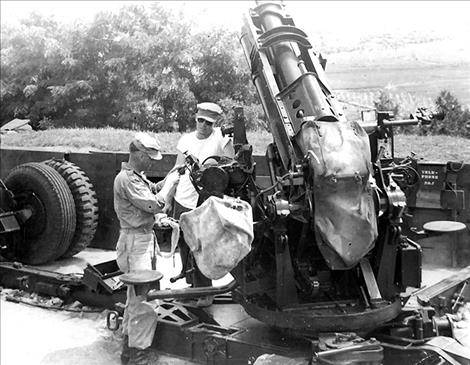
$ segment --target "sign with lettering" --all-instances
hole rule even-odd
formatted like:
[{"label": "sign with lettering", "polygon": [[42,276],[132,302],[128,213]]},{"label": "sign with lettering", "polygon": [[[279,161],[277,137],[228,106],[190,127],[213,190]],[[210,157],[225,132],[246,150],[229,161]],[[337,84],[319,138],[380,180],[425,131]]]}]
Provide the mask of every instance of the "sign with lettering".
[{"label": "sign with lettering", "polygon": [[425,166],[419,166],[419,173],[421,178],[420,185],[420,189],[429,190],[439,190],[443,189],[444,185],[445,177],[445,166],[439,165],[434,166],[432,165],[427,165]]}]

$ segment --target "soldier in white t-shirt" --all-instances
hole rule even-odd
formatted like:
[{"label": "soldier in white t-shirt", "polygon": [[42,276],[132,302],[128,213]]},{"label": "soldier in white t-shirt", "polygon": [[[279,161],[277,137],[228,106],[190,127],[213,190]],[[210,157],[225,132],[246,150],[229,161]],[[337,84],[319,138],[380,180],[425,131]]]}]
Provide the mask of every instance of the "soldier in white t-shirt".
[{"label": "soldier in white t-shirt", "polygon": [[[214,127],[214,124],[223,120],[223,111],[217,104],[206,102],[197,105],[196,122],[196,130],[181,137],[177,145],[177,158],[175,166],[179,166],[184,164],[185,158],[184,153],[188,153],[194,156],[202,163],[210,156],[230,157],[234,158],[234,147],[231,139],[222,135],[220,128]],[[191,182],[189,176],[189,171],[186,170],[184,175],[181,176],[177,187],[174,199],[173,217],[179,219],[180,214],[196,208],[199,196]],[[212,286],[212,281],[203,275],[194,263],[191,283],[193,287]],[[189,248],[181,235],[179,243],[179,248],[183,266],[182,271],[184,274],[191,266]],[[200,298],[197,304],[202,307],[212,304],[212,297]]]}]

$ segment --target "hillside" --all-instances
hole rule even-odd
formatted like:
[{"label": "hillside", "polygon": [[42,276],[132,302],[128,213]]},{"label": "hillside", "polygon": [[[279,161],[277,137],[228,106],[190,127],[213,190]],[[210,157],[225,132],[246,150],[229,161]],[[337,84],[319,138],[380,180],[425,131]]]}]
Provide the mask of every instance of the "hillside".
[{"label": "hillside", "polygon": [[309,33],[309,37],[317,50],[328,60],[326,70],[333,89],[343,91],[352,91],[366,93],[386,89],[393,93],[405,93],[423,101],[432,103],[436,96],[444,89],[449,91],[455,95],[463,105],[470,107],[470,43],[468,39],[470,35],[469,25],[462,25],[462,31],[447,35],[443,29],[437,31],[432,29],[428,32],[404,32],[400,31],[385,33],[371,33],[358,38],[353,38],[324,30],[322,34]]}]

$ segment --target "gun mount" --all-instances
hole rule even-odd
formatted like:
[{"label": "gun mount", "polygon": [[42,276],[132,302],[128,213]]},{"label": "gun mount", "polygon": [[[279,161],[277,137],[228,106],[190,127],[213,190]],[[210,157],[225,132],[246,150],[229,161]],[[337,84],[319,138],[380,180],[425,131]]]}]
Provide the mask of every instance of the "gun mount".
[{"label": "gun mount", "polygon": [[211,195],[238,197],[250,203],[253,209],[255,236],[250,254],[231,272],[238,284],[233,296],[250,315],[268,324],[299,333],[314,333],[334,331],[365,331],[376,328],[399,315],[402,305],[400,294],[407,286],[419,287],[421,279],[421,251],[419,245],[402,235],[400,226],[406,203],[404,189],[414,178],[412,157],[396,165],[393,156],[393,135],[391,129],[394,125],[417,124],[429,120],[424,110],[404,121],[392,121],[390,115],[380,112],[374,124],[363,124],[347,120],[328,83],[324,68],[325,60],[314,52],[306,34],[298,28],[280,3],[262,3],[245,15],[241,42],[274,139],[267,147],[266,156],[272,185],[264,189],[255,184],[256,169],[246,137],[242,114],[239,109],[235,114],[234,128],[224,129],[233,134],[236,155],[233,160],[219,160],[209,166],[187,159],[193,183],[200,194],[200,203]]}]

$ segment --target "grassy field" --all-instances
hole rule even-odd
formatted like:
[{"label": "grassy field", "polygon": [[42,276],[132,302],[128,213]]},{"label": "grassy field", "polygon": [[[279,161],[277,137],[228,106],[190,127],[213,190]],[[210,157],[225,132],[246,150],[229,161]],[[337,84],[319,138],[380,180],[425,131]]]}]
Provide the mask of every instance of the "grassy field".
[{"label": "grassy field", "polygon": [[376,97],[370,98],[370,94],[376,96],[380,90],[386,90],[397,97],[396,101],[402,111],[414,112],[409,106],[411,100],[415,99],[419,106],[428,107],[433,105],[434,101],[442,90],[447,90],[457,97],[460,103],[466,107],[470,107],[470,64],[450,65],[440,66],[383,68],[351,69],[338,69],[327,73],[332,87],[336,93],[352,92],[365,95],[366,105],[372,105]]},{"label": "grassy field", "polygon": [[469,44],[464,33],[445,39],[429,41],[407,39],[397,42],[392,46],[379,43],[388,40],[379,38],[374,40],[362,39],[363,44],[358,49],[333,53],[327,52],[325,56],[328,60],[326,71],[331,85],[334,90],[362,91],[382,89],[386,88],[393,92],[401,92],[410,93],[415,96],[435,99],[440,92],[445,89],[454,94],[462,104],[470,107],[470,49]]},{"label": "grassy field", "polygon": [[[48,147],[72,152],[101,151],[120,151],[127,152],[129,142],[133,137],[134,131],[120,129],[106,128],[104,129],[51,129],[46,131],[5,134],[0,136],[1,147],[6,148],[11,146],[32,148],[37,147]],[[412,150],[420,158],[426,161],[444,162],[449,161],[464,161],[470,164],[470,140],[458,137],[441,136],[395,135],[395,155],[401,157],[406,157]],[[272,136],[266,132],[248,132],[248,140],[253,146],[255,155],[264,155],[267,144],[272,141]],[[182,134],[176,133],[159,133],[159,137],[162,143],[164,153],[175,153],[176,143]]]},{"label": "grassy field", "polygon": [[[384,89],[364,89],[360,90],[335,90],[334,94],[341,103],[347,119],[350,120],[361,120],[361,111],[374,108],[374,102],[379,100],[380,93]],[[388,90],[388,95],[392,103],[398,106],[398,115],[396,115],[396,119],[406,119],[411,114],[415,115],[418,107],[426,107],[433,111],[435,103],[434,98],[414,94],[410,92],[401,92],[390,90]]]}]

